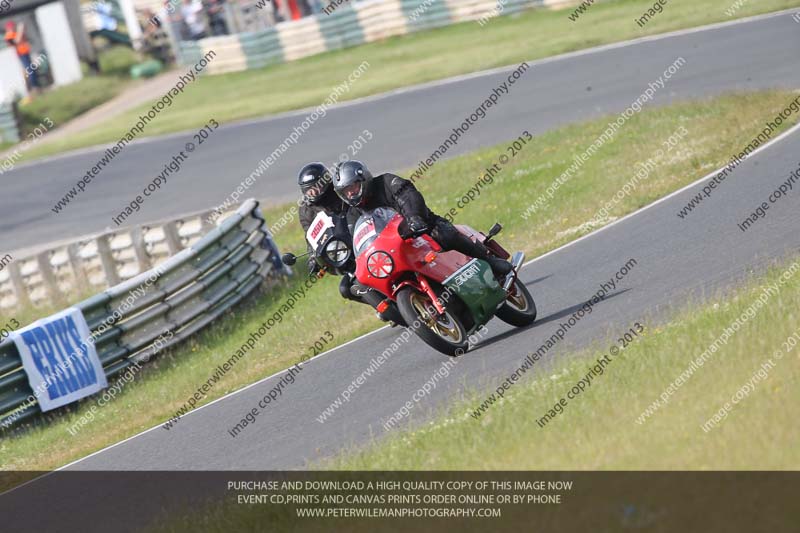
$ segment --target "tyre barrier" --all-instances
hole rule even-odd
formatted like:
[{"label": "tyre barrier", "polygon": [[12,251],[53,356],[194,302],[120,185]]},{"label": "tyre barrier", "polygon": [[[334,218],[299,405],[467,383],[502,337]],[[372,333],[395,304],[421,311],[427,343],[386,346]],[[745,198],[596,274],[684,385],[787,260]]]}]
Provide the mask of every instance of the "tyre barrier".
[{"label": "tyre barrier", "polygon": [[[132,365],[146,362],[156,353],[194,335],[250,294],[267,279],[291,273],[280,261],[280,255],[267,227],[257,201],[249,199],[238,210],[189,248],[185,249],[153,268],[85,300],[73,306],[81,311],[90,331],[98,357],[108,380],[118,376]],[[0,342],[0,430],[16,427],[42,413],[31,386],[15,342],[10,337]],[[163,341],[164,334],[169,334],[169,340]]]},{"label": "tyre barrier", "polygon": [[178,62],[189,67],[212,50],[216,55],[206,71],[210,74],[234,72],[287,62],[333,50],[351,47],[413,32],[438,28],[466,21],[482,21],[500,15],[511,15],[531,8],[558,8],[574,4],[576,0],[352,0],[327,13],[322,12],[296,20],[282,22],[264,29],[177,43]]}]

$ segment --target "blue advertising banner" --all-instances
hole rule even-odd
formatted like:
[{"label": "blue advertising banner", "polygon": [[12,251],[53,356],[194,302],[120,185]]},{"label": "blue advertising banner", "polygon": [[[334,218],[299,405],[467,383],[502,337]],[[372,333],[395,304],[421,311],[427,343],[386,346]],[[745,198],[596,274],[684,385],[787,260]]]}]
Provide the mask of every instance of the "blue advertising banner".
[{"label": "blue advertising banner", "polygon": [[11,336],[20,354],[31,387],[42,411],[48,411],[88,396],[107,387],[107,381],[87,324],[80,310],[75,308],[71,308],[36,322],[22,329],[14,331]]}]

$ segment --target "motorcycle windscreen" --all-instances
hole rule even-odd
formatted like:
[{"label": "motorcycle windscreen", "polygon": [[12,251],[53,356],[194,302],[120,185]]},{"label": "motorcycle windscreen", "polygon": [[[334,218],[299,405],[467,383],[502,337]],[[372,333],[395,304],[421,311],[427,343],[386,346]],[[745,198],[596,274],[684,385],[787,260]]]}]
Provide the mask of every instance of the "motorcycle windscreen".
[{"label": "motorcycle windscreen", "polygon": [[354,227],[353,236],[353,248],[357,257],[372,244],[389,223],[398,213],[391,208],[381,207],[368,212],[364,213],[357,221]]}]

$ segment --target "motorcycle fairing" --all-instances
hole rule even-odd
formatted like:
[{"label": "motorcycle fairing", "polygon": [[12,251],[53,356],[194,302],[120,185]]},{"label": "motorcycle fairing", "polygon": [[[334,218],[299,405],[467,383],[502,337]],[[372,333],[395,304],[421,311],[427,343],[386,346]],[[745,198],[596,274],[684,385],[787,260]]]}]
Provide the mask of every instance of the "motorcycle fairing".
[{"label": "motorcycle fairing", "polygon": [[457,295],[470,308],[476,324],[482,324],[488,321],[498,308],[506,300],[507,294],[497,282],[488,263],[480,259],[471,259],[468,263],[449,276],[441,282],[445,289]]}]

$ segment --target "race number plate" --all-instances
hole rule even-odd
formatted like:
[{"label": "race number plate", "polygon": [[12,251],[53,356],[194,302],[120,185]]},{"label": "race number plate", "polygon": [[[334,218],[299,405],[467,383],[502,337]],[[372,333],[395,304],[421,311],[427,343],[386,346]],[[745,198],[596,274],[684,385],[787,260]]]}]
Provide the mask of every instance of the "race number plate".
[{"label": "race number plate", "polygon": [[320,211],[315,218],[309,228],[306,235],[307,240],[314,250],[316,250],[322,237],[328,229],[334,227],[334,221],[328,214],[323,211]]}]

